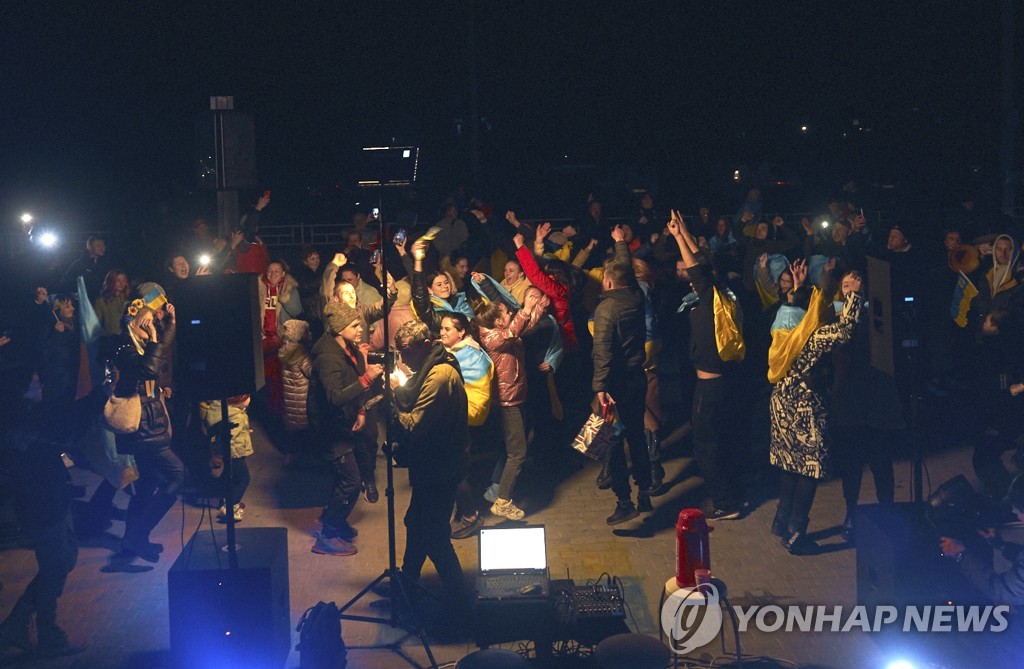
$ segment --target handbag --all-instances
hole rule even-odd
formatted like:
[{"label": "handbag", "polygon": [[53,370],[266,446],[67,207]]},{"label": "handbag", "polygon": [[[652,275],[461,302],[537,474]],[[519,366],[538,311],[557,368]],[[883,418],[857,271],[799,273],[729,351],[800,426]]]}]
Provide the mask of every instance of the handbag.
[{"label": "handbag", "polygon": [[137,392],[128,397],[118,397],[114,395],[109,397],[103,409],[103,420],[108,429],[117,434],[131,434],[138,431],[142,415],[141,398]]},{"label": "handbag", "polygon": [[608,452],[616,432],[614,421],[614,414],[610,415],[608,421],[600,414],[592,412],[579,431],[572,443],[573,448],[587,457],[599,461],[603,461]]}]

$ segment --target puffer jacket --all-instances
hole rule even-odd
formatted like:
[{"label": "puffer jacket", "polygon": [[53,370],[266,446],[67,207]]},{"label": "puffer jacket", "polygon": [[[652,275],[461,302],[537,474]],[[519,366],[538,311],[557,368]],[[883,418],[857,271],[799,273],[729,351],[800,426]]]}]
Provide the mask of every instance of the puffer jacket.
[{"label": "puffer jacket", "polygon": [[501,406],[516,406],[526,402],[527,386],[525,363],[525,345],[520,337],[521,333],[533,326],[540,315],[541,310],[536,310],[533,314],[521,308],[515,315],[508,328],[490,328],[480,327],[480,339],[482,345],[494,363],[498,382],[498,401]]},{"label": "puffer jacket", "polygon": [[308,425],[307,399],[309,388],[309,382],[312,372],[312,361],[302,344],[297,342],[286,342],[278,352],[282,367],[284,410],[283,415],[286,431],[299,431],[307,429]]}]

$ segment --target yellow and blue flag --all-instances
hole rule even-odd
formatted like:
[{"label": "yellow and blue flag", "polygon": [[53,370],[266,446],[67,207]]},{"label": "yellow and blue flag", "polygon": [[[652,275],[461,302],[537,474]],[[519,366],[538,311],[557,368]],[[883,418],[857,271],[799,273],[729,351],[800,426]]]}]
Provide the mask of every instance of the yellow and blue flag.
[{"label": "yellow and blue flag", "polygon": [[968,323],[967,315],[972,301],[979,294],[977,288],[961,270],[954,290],[950,310],[950,314],[956,324],[961,328],[965,328]]}]

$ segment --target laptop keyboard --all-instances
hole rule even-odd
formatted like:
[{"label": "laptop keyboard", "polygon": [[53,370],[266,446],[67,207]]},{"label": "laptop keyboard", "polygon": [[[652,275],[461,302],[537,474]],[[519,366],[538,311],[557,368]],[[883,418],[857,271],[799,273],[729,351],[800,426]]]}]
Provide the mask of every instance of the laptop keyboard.
[{"label": "laptop keyboard", "polygon": [[502,576],[491,576],[481,579],[481,583],[482,589],[489,591],[518,591],[525,587],[538,583],[538,575],[504,575]]}]

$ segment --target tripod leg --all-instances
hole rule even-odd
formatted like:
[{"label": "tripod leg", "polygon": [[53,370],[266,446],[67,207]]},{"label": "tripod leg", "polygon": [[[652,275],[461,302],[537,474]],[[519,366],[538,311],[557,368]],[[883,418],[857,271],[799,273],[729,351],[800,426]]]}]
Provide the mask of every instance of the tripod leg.
[{"label": "tripod leg", "polygon": [[339,613],[343,613],[347,610],[371,590],[389,576],[389,573],[386,569],[385,571],[353,597],[343,606],[339,608]]},{"label": "tripod leg", "polygon": [[[422,625],[420,624],[418,612],[411,606],[411,602],[403,580],[400,576],[396,578],[392,577],[391,581],[393,588],[397,583],[397,589],[392,590],[392,599],[401,598],[402,603],[407,607],[411,614],[413,630],[420,639],[432,668],[436,669],[438,666],[434,657]],[[393,617],[396,608],[393,601]]]}]

